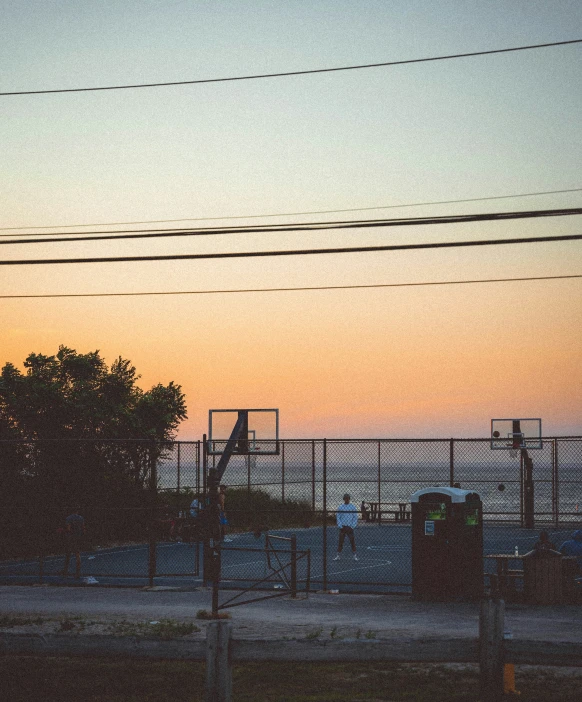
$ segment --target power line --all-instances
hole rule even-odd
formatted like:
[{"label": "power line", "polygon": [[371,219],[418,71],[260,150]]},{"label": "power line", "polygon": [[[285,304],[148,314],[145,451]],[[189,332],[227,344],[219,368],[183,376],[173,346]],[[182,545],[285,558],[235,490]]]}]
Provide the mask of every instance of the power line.
[{"label": "power line", "polygon": [[117,293],[82,293],[60,294],[19,295],[0,295],[0,299],[74,298],[97,297],[127,297],[150,296],[223,294],[260,293],[287,292],[334,290],[370,289],[404,287],[442,286],[449,285],[480,284],[573,279],[582,278],[582,274],[575,274],[571,275],[524,277],[491,279],[458,280],[448,281],[436,281],[409,283],[374,284],[327,286],[312,286],[290,287],[239,289],[180,291],[141,292]]},{"label": "power line", "polygon": [[311,222],[292,224],[266,225],[252,225],[222,228],[212,227],[185,230],[181,229],[121,230],[106,232],[83,232],[81,236],[74,236],[65,231],[66,238],[57,233],[50,239],[13,239],[6,241],[0,241],[0,245],[70,242],[83,241],[96,241],[153,238],[182,237],[258,233],[279,233],[309,231],[322,231],[338,229],[377,228],[445,224],[450,224],[562,216],[582,215],[582,208],[564,208],[562,209],[519,211],[515,212],[485,213],[447,216],[343,221]]},{"label": "power line", "polygon": [[36,90],[5,92],[0,92],[0,96],[29,95],[96,91],[147,88],[187,85],[274,78],[354,70],[401,65],[488,55],[576,44],[582,42],[582,38],[573,40],[482,51],[462,53],[396,61],[328,68],[240,76],[219,78],[138,84],[75,88]]},{"label": "power line", "polygon": [[[234,215],[224,216],[149,220],[116,222],[107,222],[67,225],[0,227],[0,231],[15,231],[23,229],[59,229],[104,226],[113,226],[166,223],[193,221],[219,221],[235,219],[253,219],[289,216],[299,216],[319,214],[332,214],[336,213],[417,207],[447,204],[455,204],[536,196],[581,192],[582,188],[568,189],[483,197],[441,201],[423,202],[367,207],[321,210],[315,210],[299,212],[262,214],[256,215]],[[51,236],[53,233],[41,234],[29,234],[23,233],[18,236]],[[12,235],[0,235],[1,237],[14,236]]]},{"label": "power line", "polygon": [[332,254],[373,252],[452,248],[549,242],[582,240],[582,234],[578,235],[567,235],[502,239],[412,244],[369,246],[315,249],[286,250],[193,254],[105,257],[76,258],[72,259],[36,259],[14,260],[0,260],[0,264],[5,266],[70,264],[85,263],[132,262],[183,260],[229,259],[240,258],[254,258]]}]

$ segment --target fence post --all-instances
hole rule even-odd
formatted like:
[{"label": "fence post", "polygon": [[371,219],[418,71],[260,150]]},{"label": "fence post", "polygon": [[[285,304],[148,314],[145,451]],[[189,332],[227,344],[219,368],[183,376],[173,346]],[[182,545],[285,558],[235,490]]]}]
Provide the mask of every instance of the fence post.
[{"label": "fence post", "polygon": [[180,496],[181,482],[181,442],[177,442],[177,489],[178,497]]},{"label": "fence post", "polygon": [[149,584],[151,588],[154,583],[154,578],[156,574],[156,556],[157,506],[157,461],[155,455],[155,445],[152,441],[149,451],[150,473],[150,502],[151,500],[150,515],[149,548],[148,568]]},{"label": "fence post", "polygon": [[322,494],[323,508],[323,590],[327,590],[327,509],[327,442],[325,438],[323,440],[323,496]]},{"label": "fence post", "polygon": [[206,702],[231,702],[232,696],[232,664],[230,652],[230,645],[232,630],[232,623],[227,621],[214,621],[209,623],[207,628],[206,673]]},{"label": "fence post", "polygon": [[297,543],[296,536],[294,533],[291,537],[291,558],[290,571],[291,597],[296,599],[297,593]]},{"label": "fence post", "polygon": [[558,439],[553,439],[553,471],[554,501],[554,507],[555,527],[558,528],[559,526],[560,511],[559,506],[559,467],[558,458],[559,460],[558,447],[559,444]]},{"label": "fence post", "polygon": [[315,488],[315,479],[316,475],[315,466],[315,441],[312,441],[312,511],[315,512],[316,497]]},{"label": "fence post", "polygon": [[203,435],[202,454],[202,489],[205,499],[207,494],[207,478],[208,462],[207,451],[208,447],[206,434]]},{"label": "fence post", "polygon": [[285,443],[284,440],[281,444],[281,465],[282,475],[281,496],[281,500],[284,505],[285,503]]},{"label": "fence post", "polygon": [[481,601],[479,625],[479,653],[480,675],[480,702],[498,702],[502,699],[504,687],[504,616],[505,604],[503,599],[486,598]]},{"label": "fence post", "polygon": [[381,524],[381,520],[380,516],[381,512],[381,443],[382,442],[378,441],[377,448],[378,459],[377,466],[377,488],[378,510],[378,514],[379,518],[378,523]]},{"label": "fence post", "polygon": [[251,456],[246,454],[245,458],[247,466],[247,494],[250,499],[251,489]]},{"label": "fence post", "polygon": [[449,477],[450,487],[453,487],[455,482],[454,477],[454,439],[451,438],[450,441],[449,451],[450,473]]},{"label": "fence post", "polygon": [[533,476],[533,461],[528,454],[527,449],[522,449],[524,472],[524,524],[525,528],[534,529],[535,517],[534,481]]}]

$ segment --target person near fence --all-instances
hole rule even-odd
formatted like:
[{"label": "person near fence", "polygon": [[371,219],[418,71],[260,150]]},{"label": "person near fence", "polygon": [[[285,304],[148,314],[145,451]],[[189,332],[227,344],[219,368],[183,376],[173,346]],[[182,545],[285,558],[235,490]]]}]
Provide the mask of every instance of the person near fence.
[{"label": "person near fence", "polygon": [[202,507],[201,501],[200,500],[198,494],[197,494],[192,501],[190,505],[189,511],[189,515],[191,519],[198,519],[199,513]]},{"label": "person near fence", "polygon": [[180,525],[178,530],[180,538],[187,543],[191,543],[196,538],[199,522],[200,513],[203,507],[202,501],[200,496],[197,492],[190,504],[188,511],[184,514],[187,519],[181,519],[179,523]]},{"label": "person near fence", "polygon": [[532,550],[525,554],[524,557],[536,557],[547,558],[555,556],[560,556],[560,552],[556,548],[553,542],[550,541],[549,534],[545,531],[541,531],[538,540],[534,545]]},{"label": "person near fence", "polygon": [[354,533],[358,520],[358,510],[350,501],[351,498],[349,494],[345,494],[343,497],[344,502],[338,506],[336,516],[336,521],[339,531],[339,536],[337,554],[333,560],[340,560],[340,556],[346,535],[350,542],[354,560],[359,560],[357,554]]},{"label": "person near fence", "polygon": [[161,510],[161,513],[158,518],[157,521],[159,532],[159,538],[166,540],[175,540],[177,537],[176,529],[177,521],[172,507],[168,504],[164,504]]},{"label": "person near fence", "polygon": [[577,557],[577,563],[579,572],[582,573],[582,530],[576,530],[572,535],[571,539],[568,540],[563,543],[560,548],[560,552],[565,556],[573,556]]},{"label": "person near fence", "polygon": [[225,509],[226,487],[225,485],[219,485],[219,496],[220,518],[220,524],[221,540],[224,542],[232,542],[232,540],[226,536],[226,527],[228,526],[228,522]]},{"label": "person near fence", "polygon": [[85,519],[78,513],[82,510],[75,508],[71,514],[65,519],[65,559],[62,576],[67,577],[71,554],[75,554],[75,561],[76,565],[75,572],[75,578],[79,580],[81,572],[81,557],[80,553],[82,545],[82,540],[85,534]]},{"label": "person near fence", "polygon": [[541,531],[539,536],[539,540],[534,544],[533,550],[537,553],[542,554],[550,552],[558,552],[554,543],[550,541],[549,534],[545,531]]}]

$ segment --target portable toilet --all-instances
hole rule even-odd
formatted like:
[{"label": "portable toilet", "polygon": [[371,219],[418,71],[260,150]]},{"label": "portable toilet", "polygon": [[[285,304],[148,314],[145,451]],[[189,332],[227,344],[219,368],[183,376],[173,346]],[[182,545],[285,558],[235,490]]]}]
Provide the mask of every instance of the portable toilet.
[{"label": "portable toilet", "polygon": [[453,487],[426,487],[411,494],[412,544],[412,594],[414,599],[430,601],[447,601],[479,599],[482,595],[484,582],[483,567],[483,535],[482,502],[479,493]]}]

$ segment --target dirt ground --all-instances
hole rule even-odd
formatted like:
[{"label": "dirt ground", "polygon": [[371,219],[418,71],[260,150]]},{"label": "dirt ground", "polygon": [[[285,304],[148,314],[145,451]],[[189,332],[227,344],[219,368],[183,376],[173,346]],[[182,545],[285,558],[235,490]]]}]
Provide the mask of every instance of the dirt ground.
[{"label": "dirt ground", "polygon": [[[231,617],[234,638],[275,639],[314,637],[375,638],[375,639],[474,638],[478,635],[479,607],[478,603],[429,603],[412,601],[409,597],[390,595],[359,595],[322,593],[296,599],[285,596],[226,609]],[[197,618],[197,612],[211,609],[211,594],[210,590],[179,591],[163,588],[130,589],[126,588],[23,586],[8,586],[0,589],[0,632],[25,633],[52,633],[63,630],[62,625],[79,634],[113,633],[120,621],[143,625],[162,620],[177,623],[195,623],[200,630],[192,633],[192,637],[203,637],[207,622]],[[517,639],[560,642],[582,642],[582,607],[569,605],[543,606],[510,605],[506,605],[505,628]],[[224,590],[220,597],[221,604],[239,593]],[[235,598],[232,604],[249,598],[248,594]]]}]

